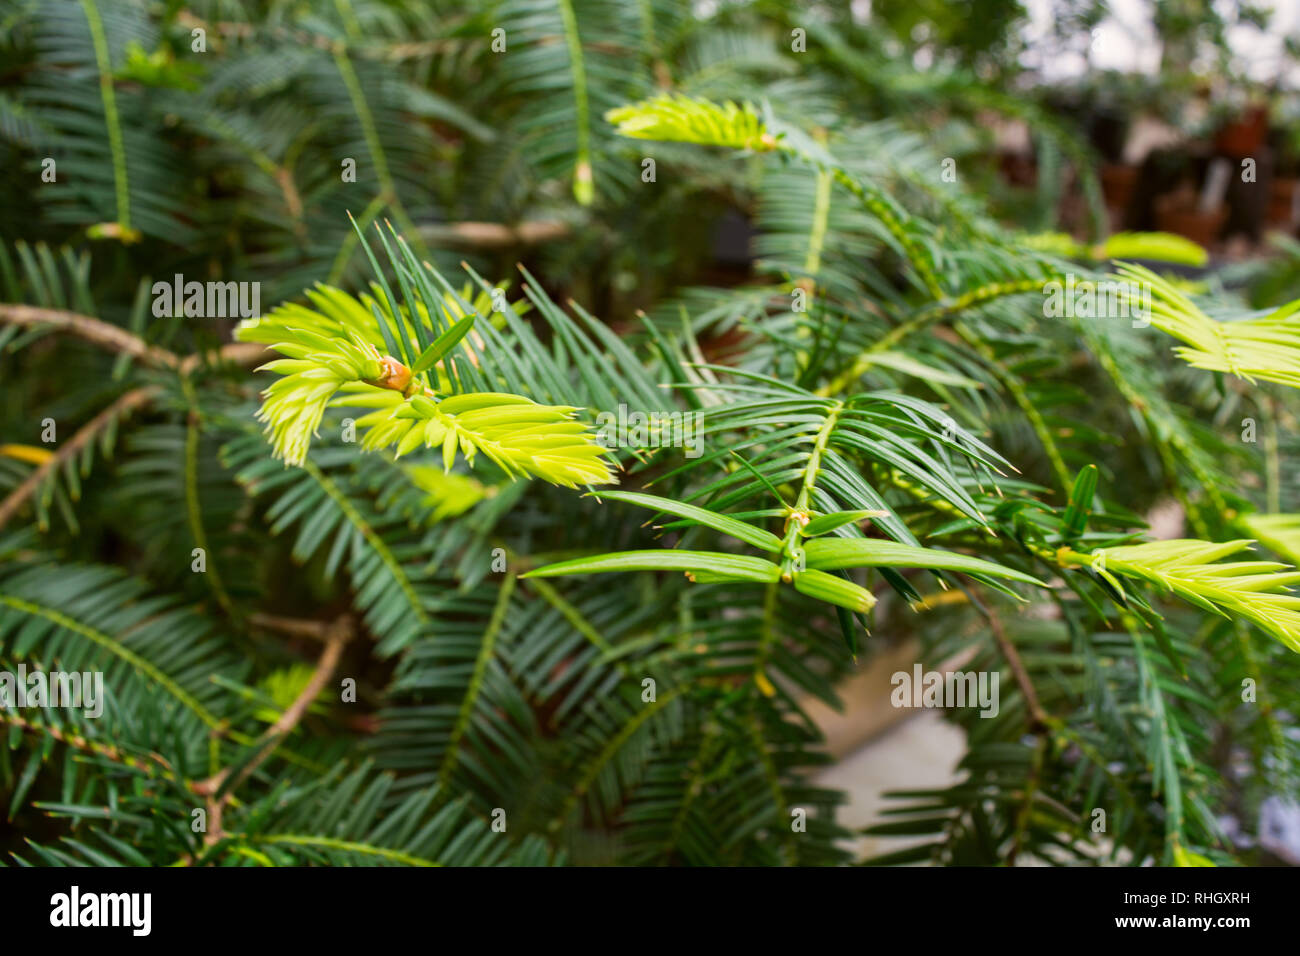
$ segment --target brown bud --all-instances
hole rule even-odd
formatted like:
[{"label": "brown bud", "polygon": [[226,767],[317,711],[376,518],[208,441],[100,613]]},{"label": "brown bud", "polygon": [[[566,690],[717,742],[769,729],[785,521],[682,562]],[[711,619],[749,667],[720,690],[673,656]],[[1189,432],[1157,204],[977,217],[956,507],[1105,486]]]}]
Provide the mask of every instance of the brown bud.
[{"label": "brown bud", "polygon": [[409,368],[396,359],[390,356],[384,356],[380,358],[381,373],[378,377],[369,382],[378,387],[404,392],[410,384],[412,376]]}]

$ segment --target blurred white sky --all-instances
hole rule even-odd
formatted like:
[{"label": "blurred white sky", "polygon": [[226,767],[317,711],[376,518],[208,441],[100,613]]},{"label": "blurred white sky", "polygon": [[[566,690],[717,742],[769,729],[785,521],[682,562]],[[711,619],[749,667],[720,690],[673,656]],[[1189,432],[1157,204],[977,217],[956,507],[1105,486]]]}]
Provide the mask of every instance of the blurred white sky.
[{"label": "blurred white sky", "polygon": [[[1152,23],[1153,0],[1110,0],[1111,16],[1094,31],[1091,55],[1092,69],[1112,69],[1153,74],[1159,70],[1161,47]],[[1300,0],[1260,0],[1261,5],[1274,10],[1267,33],[1250,26],[1234,27],[1229,32],[1227,40],[1239,61],[1239,68],[1252,80],[1271,81],[1284,66],[1283,37],[1300,33]],[[1085,73],[1089,65],[1081,52],[1066,52],[1040,47],[1041,41],[1049,36],[1054,8],[1053,0],[1023,0],[1032,20],[1025,33],[1032,47],[1025,57],[1025,64],[1039,70],[1048,81],[1068,79]],[[1287,86],[1300,87],[1300,68],[1292,64],[1286,73]],[[1215,5],[1229,9],[1236,7],[1235,0],[1221,0]]]}]

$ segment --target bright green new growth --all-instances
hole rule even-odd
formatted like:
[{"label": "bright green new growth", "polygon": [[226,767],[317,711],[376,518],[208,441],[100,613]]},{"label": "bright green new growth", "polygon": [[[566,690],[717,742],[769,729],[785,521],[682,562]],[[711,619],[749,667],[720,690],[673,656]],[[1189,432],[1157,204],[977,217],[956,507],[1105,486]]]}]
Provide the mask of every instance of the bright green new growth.
[{"label": "bright green new growth", "polygon": [[1252,514],[1240,519],[1240,524],[1259,541],[1277,553],[1294,562],[1300,563],[1300,514]]},{"label": "bright green new growth", "polygon": [[741,106],[729,101],[722,105],[680,94],[665,94],[608,111],[605,118],[617,127],[618,134],[632,138],[683,142],[745,149],[766,150],[775,147],[775,140],[768,132],[754,107],[747,103]]},{"label": "bright green new growth", "polygon": [[1098,259],[1116,259],[1139,258],[1202,267],[1209,261],[1208,251],[1197,243],[1180,235],[1162,232],[1121,232],[1110,236],[1094,250]]},{"label": "bright green new growth", "polygon": [[473,477],[453,472],[449,473],[435,466],[410,464],[405,466],[404,471],[414,485],[426,494],[421,503],[428,511],[427,520],[430,524],[463,514],[484,499],[494,497],[498,491],[497,486],[484,484]]},{"label": "bright green new growth", "polygon": [[393,310],[369,295],[358,299],[338,289],[322,285],[307,293],[315,309],[289,303],[242,325],[237,335],[244,341],[262,342],[286,356],[261,367],[283,376],[264,392],[265,400],[257,415],[265,424],[275,455],[291,465],[302,465],[327,406],[372,408],[355,424],[368,429],[360,444],[370,451],[396,445],[397,457],[422,448],[440,448],[444,469],[451,470],[458,450],[471,466],[480,452],[510,476],[529,475],[566,487],[612,482],[604,448],[593,441],[586,426],[572,418],[576,407],[542,405],[518,394],[491,392],[448,395],[449,377],[438,364],[469,335],[475,318],[445,305],[449,327],[423,349],[410,367],[385,351],[397,323],[400,341],[423,341],[439,330],[423,306],[418,311],[419,330],[406,310],[396,319]]},{"label": "bright green new growth", "polygon": [[877,603],[873,594],[861,585],[827,572],[866,567],[906,567],[963,572],[990,583],[993,577],[1040,585],[1035,577],[988,561],[954,553],[875,539],[817,537],[844,526],[885,514],[868,510],[811,516],[794,510],[787,515],[789,531],[785,540],[755,525],[715,511],[647,494],[623,492],[600,492],[597,497],[638,505],[722,532],[784,560],[782,565],[762,558],[717,552],[654,550],[612,553],[558,562],[521,576],[527,578],[641,570],[681,570],[695,583],[741,582],[773,583],[784,580],[804,594],[855,612],[867,612]]},{"label": "bright green new growth", "polygon": [[1139,265],[1123,263],[1118,268],[1119,277],[1128,282],[1150,286],[1152,300],[1150,321],[1153,326],[1187,343],[1188,347],[1178,347],[1175,352],[1193,367],[1230,373],[1251,382],[1262,379],[1300,388],[1300,322],[1296,318],[1300,300],[1294,301],[1261,318],[1223,323],[1212,319],[1170,281]]},{"label": "bright green new growth", "polygon": [[1270,561],[1216,562],[1250,547],[1253,542],[1247,539],[1218,543],[1181,539],[1099,549],[1088,555],[1065,554],[1066,563],[1086,564],[1123,594],[1123,588],[1115,574],[1146,580],[1206,610],[1225,616],[1238,616],[1250,620],[1296,652],[1300,652],[1300,597],[1289,593],[1288,586],[1300,582],[1300,573],[1287,565]]},{"label": "bright green new growth", "polygon": [[344,384],[344,394],[333,400],[334,405],[372,407],[376,409],[355,422],[369,429],[361,444],[370,451],[396,443],[397,457],[421,447],[441,448],[444,468],[450,470],[458,448],[471,466],[480,451],[509,475],[530,474],[563,486],[607,483],[614,480],[603,458],[607,450],[591,440],[584,424],[571,420],[576,407],[540,405],[524,397],[506,393],[474,393],[437,399],[429,394],[406,397],[390,389],[377,388],[363,381]]},{"label": "bright green new growth", "polygon": [[1092,244],[1078,241],[1067,233],[1050,232],[1024,235],[1021,240],[1027,248],[1043,251],[1066,257],[1098,261],[1117,259],[1144,259],[1202,267],[1208,262],[1208,253],[1202,246],[1182,236],[1163,232],[1124,232],[1113,234],[1100,243]]}]

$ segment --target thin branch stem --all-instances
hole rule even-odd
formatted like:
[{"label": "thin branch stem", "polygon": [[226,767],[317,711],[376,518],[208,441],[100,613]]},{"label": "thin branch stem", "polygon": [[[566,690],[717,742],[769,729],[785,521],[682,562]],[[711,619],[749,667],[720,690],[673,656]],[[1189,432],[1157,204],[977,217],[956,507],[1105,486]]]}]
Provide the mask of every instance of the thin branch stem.
[{"label": "thin branch stem", "polygon": [[987,621],[999,649],[1009,666],[1025,701],[1029,720],[1029,729],[1036,733],[1043,733],[1051,722],[1040,703],[1036,691],[1020,656],[997,615],[977,599],[969,595],[972,604]]},{"label": "thin branch stem", "polygon": [[47,736],[58,742],[83,752],[96,755],[146,773],[152,773],[160,767],[166,776],[174,778],[174,773],[169,763],[160,754],[150,753],[148,761],[129,754],[116,746],[91,740],[81,735],[50,724],[29,721],[16,714],[0,710],[0,723],[15,727],[29,734]]},{"label": "thin branch stem", "polygon": [[55,470],[74,457],[101,432],[115,420],[148,403],[158,394],[159,389],[155,386],[148,386],[127,392],[102,411],[76,432],[74,436],[27,476],[0,504],[0,529],[13,516],[27,499],[35,493]]},{"label": "thin branch stem", "polygon": [[70,332],[109,350],[130,355],[155,366],[171,368],[180,368],[181,358],[166,349],[148,344],[142,339],[116,326],[96,318],[67,311],[17,304],[0,304],[0,321],[25,326],[47,325],[60,330]]},{"label": "thin branch stem", "polygon": [[891,349],[906,338],[919,332],[949,316],[995,299],[1035,291],[1051,278],[1042,278],[991,284],[977,288],[956,298],[943,300],[926,306],[911,319],[895,327],[862,352],[852,368],[819,390],[817,394],[823,396],[837,395],[855,383],[875,362],[875,356]]},{"label": "thin branch stem", "polygon": [[572,231],[569,224],[560,220],[529,220],[513,225],[491,222],[468,221],[430,224],[418,227],[418,235],[430,245],[456,245],[482,250],[503,249],[518,246],[536,245],[568,238]]},{"label": "thin branch stem", "polygon": [[223,839],[222,814],[235,791],[274,751],[279,744],[294,730],[332,675],[341,656],[344,645],[353,638],[355,627],[350,615],[344,615],[327,627],[325,646],[310,679],[293,702],[258,739],[254,756],[236,770],[234,766],[226,767],[210,777],[193,785],[194,792],[207,798],[208,824],[205,845],[210,846]]},{"label": "thin branch stem", "polygon": [[156,367],[175,369],[183,374],[190,374],[211,354],[218,360],[239,365],[250,365],[260,361],[267,347],[259,343],[230,343],[211,353],[197,353],[183,357],[163,348],[149,344],[141,338],[119,327],[96,318],[69,311],[12,303],[0,303],[0,322],[22,326],[47,326],[76,335],[107,350],[132,356]]}]

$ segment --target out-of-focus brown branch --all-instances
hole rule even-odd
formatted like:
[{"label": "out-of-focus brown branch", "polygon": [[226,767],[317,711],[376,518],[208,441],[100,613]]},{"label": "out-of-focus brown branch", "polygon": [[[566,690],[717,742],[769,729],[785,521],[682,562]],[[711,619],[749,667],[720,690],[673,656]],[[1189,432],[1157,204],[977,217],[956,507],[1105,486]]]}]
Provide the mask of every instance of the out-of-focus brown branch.
[{"label": "out-of-focus brown branch", "polygon": [[988,620],[996,642],[1002,654],[1006,659],[1025,700],[1030,720],[1030,729],[1036,732],[1041,732],[1048,726],[1047,714],[1042,709],[1032,682],[1014,645],[1007,636],[999,619],[994,614],[988,614]]},{"label": "out-of-focus brown branch", "polygon": [[[119,327],[93,317],[72,312],[18,304],[0,303],[0,322],[25,326],[45,325],[61,331],[69,332],[111,351],[132,356],[154,366],[175,369],[184,374],[190,373],[204,361],[207,353],[198,353],[182,357],[166,349],[149,344],[139,337]],[[253,364],[260,360],[266,350],[265,346],[258,343],[229,343],[212,353],[219,360],[241,365]]]},{"label": "out-of-focus brown branch", "polygon": [[534,245],[567,237],[571,231],[570,224],[557,220],[524,221],[516,225],[472,221],[433,224],[420,227],[420,237],[430,245],[456,245],[482,249],[494,249],[507,248],[518,245]]},{"label": "out-of-focus brown branch", "polygon": [[132,390],[124,394],[78,430],[68,442],[62,444],[0,503],[0,529],[16,513],[26,499],[37,491],[43,482],[53,471],[72,458],[112,422],[152,400],[159,390],[156,386],[150,386]]},{"label": "out-of-focus brown branch", "polygon": [[294,701],[258,739],[254,756],[237,770],[228,766],[207,779],[193,783],[192,790],[207,800],[207,831],[204,844],[213,845],[223,837],[222,817],[224,809],[239,785],[262,764],[299,723],[309,707],[325,686],[336,668],[344,646],[354,636],[354,622],[350,615],[343,615],[335,621],[317,628],[309,626],[316,623],[276,618],[263,618],[263,625],[269,620],[277,622],[278,629],[301,633],[311,632],[324,637],[325,646],[310,679]]},{"label": "out-of-focus brown branch", "polygon": [[1038,699],[1036,691],[1020,656],[1014,645],[1009,639],[1001,622],[995,613],[967,591],[969,601],[988,623],[996,644],[1009,666],[1025,701],[1028,714],[1029,729],[1035,733],[1041,734],[1046,732],[1050,722]]},{"label": "out-of-focus brown branch", "polygon": [[349,618],[343,620],[325,621],[309,619],[284,617],[257,612],[249,616],[249,624],[275,631],[291,636],[306,637],[321,641],[328,641],[332,634],[342,627],[350,629],[354,627],[354,622]]},{"label": "out-of-focus brown branch", "polygon": [[142,339],[118,327],[95,318],[71,312],[18,304],[0,303],[0,321],[21,326],[47,325],[57,329],[70,332],[109,350],[130,355],[157,366],[179,369],[182,359],[168,350],[148,344]]},{"label": "out-of-focus brown branch", "polygon": [[195,353],[184,358],[179,365],[179,371],[184,375],[188,374],[210,357],[215,357],[215,365],[223,362],[242,366],[253,365],[263,360],[267,352],[267,346],[254,342],[237,342],[224,345],[212,353]]},{"label": "out-of-focus brown branch", "polygon": [[1047,754],[1051,721],[1039,702],[1036,691],[1016,648],[1007,635],[998,616],[974,597],[970,596],[971,603],[987,621],[996,643],[1009,666],[1025,701],[1028,717],[1028,728],[1036,738],[1030,769],[1021,798],[1011,845],[1004,860],[1005,866],[1014,866],[1021,850],[1033,805],[1038,796],[1043,763]]}]

